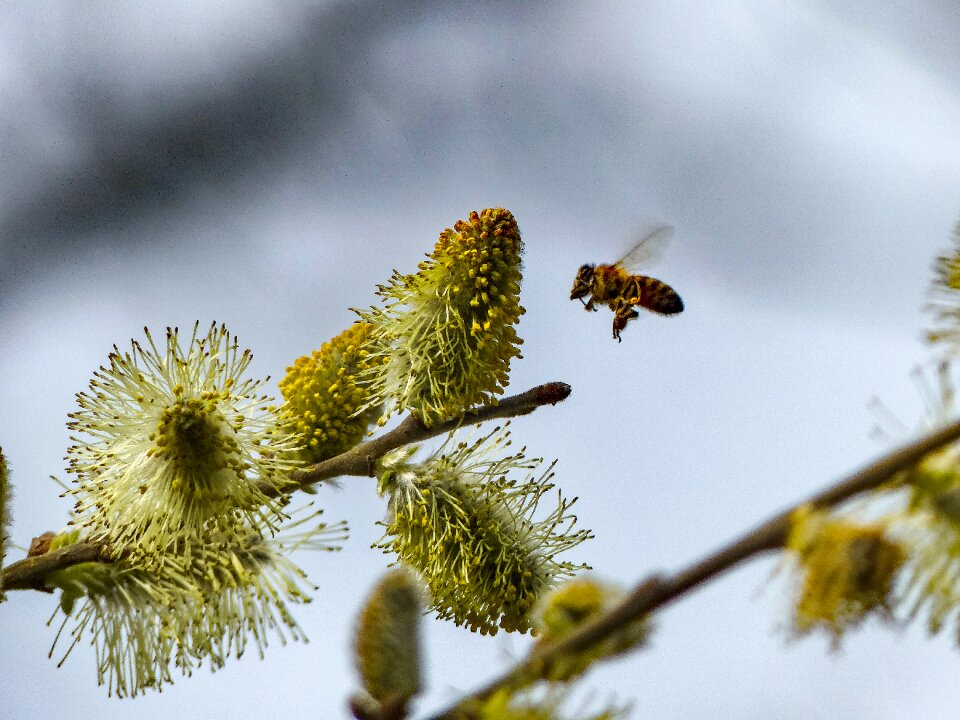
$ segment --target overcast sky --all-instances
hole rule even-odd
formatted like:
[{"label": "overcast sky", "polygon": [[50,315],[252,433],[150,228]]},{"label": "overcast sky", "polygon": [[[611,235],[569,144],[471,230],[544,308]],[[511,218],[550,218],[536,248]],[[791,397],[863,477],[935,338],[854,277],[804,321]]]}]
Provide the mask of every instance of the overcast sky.
[{"label": "overcast sky", "polygon": [[[110,350],[150,328],[222,321],[254,352],[253,374],[278,379],[292,362],[347,326],[394,268],[410,273],[441,230],[475,209],[501,205],[515,212],[525,241],[523,359],[513,367],[511,391],[554,379],[572,384],[570,400],[514,422],[515,436],[535,454],[558,458],[557,479],[597,538],[569,556],[630,585],[654,570],[675,570],[864,463],[881,450],[870,438],[869,398],[878,396],[911,427],[921,412],[908,372],[931,355],[919,341],[931,260],[946,248],[960,209],[960,8],[948,2],[677,2],[500,2],[208,3],[6,2],[0,8],[0,442],[14,471],[14,542],[66,524],[68,507],[49,475],[65,479],[66,415]],[[650,649],[588,675],[595,700],[633,700],[635,718],[953,718],[960,703],[960,659],[950,633],[929,640],[919,623],[901,632],[869,623],[834,654],[821,636],[789,643],[783,630],[788,595],[770,560],[751,563],[662,611]],[[353,536],[340,555],[297,556],[319,588],[316,601],[296,614],[312,642],[270,647],[263,662],[250,656],[134,700],[116,701],[96,686],[93,650],[79,646],[61,670],[47,656],[55,597],[18,591],[0,609],[0,703],[10,717],[139,718],[202,717],[346,717],[345,700],[355,683],[348,645],[357,607],[390,558],[369,549],[385,509],[370,480],[353,478],[318,494],[330,520],[348,519]],[[612,261],[629,249],[635,228],[658,218],[676,225],[675,238],[656,274],[681,292],[687,310],[677,318],[642,317],[613,343],[608,313],[587,314],[567,297],[579,264]],[[482,638],[429,618],[425,624],[429,691],[417,706],[423,715],[491,677],[527,648],[526,638]]]}]

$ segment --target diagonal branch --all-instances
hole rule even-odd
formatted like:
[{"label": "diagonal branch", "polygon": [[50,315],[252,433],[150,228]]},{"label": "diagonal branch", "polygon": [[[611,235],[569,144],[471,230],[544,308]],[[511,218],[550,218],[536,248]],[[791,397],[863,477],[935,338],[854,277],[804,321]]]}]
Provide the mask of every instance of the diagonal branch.
[{"label": "diagonal branch", "polygon": [[775,516],[741,537],[698,562],[670,576],[654,574],[638,584],[619,605],[592,620],[562,640],[536,649],[525,659],[504,674],[468,696],[449,709],[433,716],[430,720],[453,720],[464,717],[461,707],[466,702],[486,699],[502,689],[514,691],[530,685],[549,675],[550,668],[562,659],[579,654],[615,634],[621,629],[679,598],[744,561],[762,553],[783,548],[790,528],[790,516],[799,506],[808,503],[816,507],[831,507],[862,492],[877,488],[914,465],[929,453],[960,438],[960,420],[950,424],[890,453],[796,506]]},{"label": "diagonal branch", "polygon": [[[397,427],[381,436],[360,444],[342,454],[309,467],[293,471],[290,476],[293,483],[282,488],[283,495],[307,487],[321,481],[347,475],[372,476],[375,461],[391,450],[446,433],[459,427],[484,422],[492,419],[513,417],[527,414],[546,404],[555,404],[567,398],[571,391],[570,385],[560,382],[552,382],[537,386],[523,393],[502,399],[497,403],[472,410],[460,417],[428,427],[415,417],[409,415]],[[264,485],[261,489],[265,494],[279,494],[278,489]]]},{"label": "diagonal branch", "polygon": [[[520,394],[501,399],[498,403],[479,407],[458,418],[428,427],[412,416],[404,419],[397,427],[381,436],[360,444],[337,456],[307,468],[293,471],[290,476],[291,482],[280,489],[272,485],[262,485],[261,490],[268,495],[288,494],[328,479],[347,475],[371,476],[375,462],[384,454],[399,447],[443,434],[460,426],[484,422],[488,420],[525,415],[544,405],[553,405],[566,399],[571,391],[570,385],[560,382],[551,382],[534,387]],[[44,579],[48,573],[83,562],[108,561],[112,555],[110,548],[101,543],[81,542],[41,555],[14,562],[2,571],[3,590],[44,589]]]}]

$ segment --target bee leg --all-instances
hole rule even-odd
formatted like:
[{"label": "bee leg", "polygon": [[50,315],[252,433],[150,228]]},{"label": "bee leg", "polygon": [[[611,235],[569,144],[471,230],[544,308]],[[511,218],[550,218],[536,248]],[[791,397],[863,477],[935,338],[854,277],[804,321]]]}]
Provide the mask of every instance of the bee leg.
[{"label": "bee leg", "polygon": [[638,317],[639,313],[629,305],[621,305],[615,308],[615,314],[613,322],[613,337],[619,341],[622,342],[621,333],[626,327],[630,320]]},{"label": "bee leg", "polygon": [[612,332],[613,338],[622,343],[621,332],[627,326],[627,317],[617,314],[614,318],[612,328],[613,334]]}]

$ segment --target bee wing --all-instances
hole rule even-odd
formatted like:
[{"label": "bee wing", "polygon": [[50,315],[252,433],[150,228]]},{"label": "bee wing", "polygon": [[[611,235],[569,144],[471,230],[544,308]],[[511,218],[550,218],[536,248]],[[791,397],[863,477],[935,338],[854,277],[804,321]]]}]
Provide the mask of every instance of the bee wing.
[{"label": "bee wing", "polygon": [[673,235],[674,227],[666,224],[644,235],[630,251],[618,262],[628,273],[637,274],[638,270],[648,268],[655,264],[662,258],[663,254]]}]

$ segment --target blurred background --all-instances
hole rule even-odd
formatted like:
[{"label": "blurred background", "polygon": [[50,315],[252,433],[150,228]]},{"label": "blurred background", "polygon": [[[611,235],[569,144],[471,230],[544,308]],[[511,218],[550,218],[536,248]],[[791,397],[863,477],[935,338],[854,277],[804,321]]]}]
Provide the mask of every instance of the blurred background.
[{"label": "blurred background", "polygon": [[[947,248],[960,208],[960,11],[953,2],[372,2],[92,2],[7,2],[0,6],[0,441],[14,472],[14,543],[65,526],[69,505],[49,475],[65,479],[66,415],[112,347],[166,326],[223,321],[255,355],[252,373],[277,381],[292,362],[347,326],[394,268],[410,273],[441,231],[473,210],[502,205],[515,213],[525,241],[523,359],[513,366],[511,392],[556,379],[573,385],[569,400],[513,422],[515,437],[535,455],[559,458],[557,480],[597,538],[568,554],[606,578],[632,584],[652,571],[677,569],[854,469],[883,450],[871,438],[870,397],[878,396],[912,429],[922,407],[908,373],[931,356],[920,340],[932,259]],[[870,622],[833,653],[825,637],[788,640],[788,590],[772,558],[742,567],[661,612],[650,648],[589,674],[576,701],[632,701],[634,718],[948,718],[960,704],[960,660],[950,632],[930,640],[919,622],[902,631]],[[330,520],[348,519],[353,536],[339,555],[295,556],[318,586],[315,602],[296,611],[310,644],[271,645],[263,662],[251,655],[134,700],[117,701],[96,685],[93,648],[78,645],[62,669],[48,657],[56,597],[19,591],[0,607],[0,697],[7,717],[140,718],[201,717],[348,717],[345,700],[356,684],[349,647],[356,609],[390,558],[370,549],[385,509],[371,479],[349,478],[317,495]],[[652,219],[676,225],[674,241],[654,274],[681,292],[687,310],[677,318],[642,317],[612,342],[609,312],[587,313],[567,296],[579,265],[618,259]],[[428,619],[425,636],[428,691],[416,706],[422,716],[495,675],[528,647],[528,637],[483,637]]]}]

